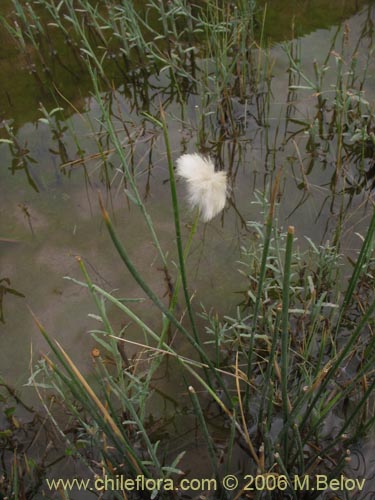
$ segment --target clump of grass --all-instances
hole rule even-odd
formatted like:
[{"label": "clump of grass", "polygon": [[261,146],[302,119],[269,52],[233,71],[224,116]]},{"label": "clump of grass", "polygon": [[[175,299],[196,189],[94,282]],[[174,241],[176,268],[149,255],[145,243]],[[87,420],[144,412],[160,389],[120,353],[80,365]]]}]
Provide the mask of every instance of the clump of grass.
[{"label": "clump of grass", "polygon": [[[159,443],[152,443],[148,433],[146,422],[141,417],[140,404],[143,399],[145,373],[133,366],[129,366],[129,361],[118,347],[117,341],[107,333],[112,331],[107,318],[104,301],[100,300],[96,302],[100,310],[104,330],[94,330],[93,334],[105,356],[97,349],[92,353],[96,374],[95,381],[97,387],[94,389],[59,343],[50,339],[40,322],[36,319],[37,324],[57,361],[52,361],[50,356],[44,355],[29,382],[39,391],[48,388],[54,391],[67,412],[77,435],[69,443],[71,453],[85,465],[90,473],[115,478],[118,474],[133,477],[141,474],[148,478],[155,477],[166,478],[173,474],[181,474],[177,466],[181,456],[177,456],[174,462],[168,466],[164,465],[157,451]],[[86,284],[95,298],[99,290],[90,281]],[[106,358],[109,354],[113,363],[108,364]],[[63,434],[63,429],[55,422],[59,431]],[[119,307],[122,303],[113,297]]]},{"label": "clump of grass", "polygon": [[[259,197],[258,203],[267,213],[265,227],[258,223],[249,224],[258,237],[244,248],[242,270],[249,278],[249,286],[245,293],[246,298],[236,317],[225,316],[222,320],[215,314],[205,312],[209,342],[214,344],[214,362],[200,339],[196,340],[182,324],[172,308],[166,308],[141,279],[114,232],[107,214],[103,214],[117,250],[134,277],[169,321],[192,345],[202,360],[198,362],[182,356],[133,312],[130,304],[92,283],[81,260],[79,260],[85,279],[82,285],[88,288],[97,306],[101,327],[92,333],[101,348],[113,362],[112,368],[101,354],[94,359],[97,374],[95,391],[59,344],[51,340],[37,320],[38,325],[58,362],[46,355],[32,378],[37,387],[42,373],[50,386],[66,399],[65,404],[82,429],[79,452],[87,461],[87,451],[93,444],[108,473],[144,474],[160,478],[182,473],[177,466],[178,456],[171,466],[164,466],[161,456],[164,442],[157,446],[149,435],[144,395],[155,382],[148,375],[147,365],[153,366],[155,355],[174,359],[185,376],[187,388],[186,398],[191,398],[191,407],[208,448],[214,476],[220,480],[225,471],[231,470],[230,461],[234,448],[241,446],[249,458],[248,472],[286,477],[285,491],[296,497],[291,477],[324,474],[333,479],[342,473],[355,475],[350,466],[350,448],[373,427],[375,416],[371,401],[375,385],[373,370],[375,347],[372,329],[374,325],[375,298],[369,286],[363,293],[363,285],[374,280],[372,255],[375,227],[374,213],[346,290],[342,291],[346,269],[335,247],[325,246],[317,247],[309,240],[310,250],[299,252],[292,227],[285,234],[277,227],[277,206],[274,199],[270,205]],[[116,335],[107,312],[107,304],[115,305],[145,333],[150,342],[146,346],[151,356],[132,366],[122,354],[118,344],[127,341]],[[204,410],[210,401],[220,409],[229,426],[225,446],[229,455],[223,465],[219,465],[219,449],[210,430],[208,413]],[[319,493],[306,492],[306,498],[315,498]],[[195,384],[205,391],[200,396]],[[196,381],[193,386],[188,380],[188,375]],[[119,468],[120,455],[124,464]]]},{"label": "clump of grass", "polygon": [[[243,389],[248,399],[249,424],[254,430],[253,435],[264,456],[265,471],[292,474],[316,474],[321,472],[334,477],[350,465],[345,451],[373,425],[374,415],[370,407],[375,381],[372,373],[374,340],[372,334],[375,297],[357,295],[354,291],[359,289],[361,279],[373,281],[373,275],[367,273],[373,248],[375,221],[374,213],[345,293],[341,293],[341,285],[346,278],[336,247],[317,247],[310,242],[312,248],[304,255],[292,250],[293,231],[289,229],[286,235],[280,235],[273,224],[270,238],[267,227],[263,230],[258,225],[254,226],[260,236],[256,251],[247,249],[248,260],[245,266],[250,282],[243,311],[235,318],[226,318],[232,326],[227,331],[231,336],[235,330],[242,340],[241,359],[244,365],[251,354],[253,361],[249,370],[248,385]],[[258,307],[254,289],[258,292],[261,285],[262,307]],[[360,389],[362,378],[366,379],[365,388]],[[258,259],[261,252],[266,253],[266,258]],[[276,431],[275,423],[280,421],[280,427]],[[262,332],[262,336],[257,338],[256,332]],[[356,313],[355,323],[350,319]]]}]

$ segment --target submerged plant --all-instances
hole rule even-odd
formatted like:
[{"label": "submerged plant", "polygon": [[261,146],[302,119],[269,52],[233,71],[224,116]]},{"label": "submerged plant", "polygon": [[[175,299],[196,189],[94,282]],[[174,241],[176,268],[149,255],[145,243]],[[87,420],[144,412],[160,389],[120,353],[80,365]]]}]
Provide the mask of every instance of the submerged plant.
[{"label": "submerged plant", "polygon": [[184,154],[177,161],[177,174],[186,180],[187,183],[189,202],[192,208],[197,207],[204,222],[208,222],[223,210],[226,202],[227,184],[227,177],[225,172],[221,171],[215,171],[215,166],[210,158],[205,158],[197,154]]}]

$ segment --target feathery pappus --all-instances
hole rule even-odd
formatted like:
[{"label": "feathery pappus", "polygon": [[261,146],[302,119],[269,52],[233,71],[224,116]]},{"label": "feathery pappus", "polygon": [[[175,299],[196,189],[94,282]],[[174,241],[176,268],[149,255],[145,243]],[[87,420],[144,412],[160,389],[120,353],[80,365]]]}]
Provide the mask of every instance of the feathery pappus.
[{"label": "feathery pappus", "polygon": [[188,197],[191,207],[197,207],[200,212],[201,218],[204,222],[208,222],[223,210],[226,202],[227,186],[227,177],[225,172],[221,171],[216,172],[213,161],[208,157],[203,157],[198,154],[185,154],[177,159],[177,175],[185,180],[187,184]]}]

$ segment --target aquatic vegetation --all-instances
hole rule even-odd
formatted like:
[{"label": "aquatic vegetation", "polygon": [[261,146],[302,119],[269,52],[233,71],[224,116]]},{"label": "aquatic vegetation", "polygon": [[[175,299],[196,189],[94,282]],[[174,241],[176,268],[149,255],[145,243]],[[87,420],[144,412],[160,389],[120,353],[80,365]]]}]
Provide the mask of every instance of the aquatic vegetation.
[{"label": "aquatic vegetation", "polygon": [[[33,314],[35,323],[50,349],[37,360],[29,381],[70,455],[89,475],[138,477],[181,480],[197,454],[192,435],[208,454],[206,474],[220,481],[228,472],[285,478],[284,489],[278,493],[264,492],[263,498],[316,498],[320,491],[295,492],[293,478],[297,476],[360,474],[351,463],[351,453],[375,423],[373,396],[375,388],[374,291],[374,250],[375,216],[371,210],[367,227],[356,228],[360,249],[348,266],[342,253],[343,229],[350,206],[357,193],[369,207],[374,164],[374,112],[364,90],[373,51],[370,8],[360,38],[366,37],[372,48],[359,66],[356,50],[349,54],[347,26],[337,29],[326,57],[307,68],[302,62],[300,40],[275,49],[265,46],[263,31],[266,14],[255,2],[148,2],[144,13],[135,2],[51,2],[43,0],[25,3],[13,0],[14,12],[3,23],[17,42],[27,67],[42,89],[51,88],[53,104],[39,104],[38,126],[51,135],[52,153],[60,162],[59,174],[70,175],[74,167],[83,167],[85,183],[94,187],[104,225],[118,255],[111,255],[111,264],[119,276],[124,266],[124,282],[138,287],[140,298],[132,296],[90,276],[84,258],[76,258],[84,280],[67,278],[89,294],[95,306],[90,333],[96,347],[91,351],[92,371],[88,374],[71,358],[71,347],[56,341]],[[238,238],[242,244],[241,279],[234,284],[242,300],[234,312],[227,309],[228,291],[223,289],[223,307],[207,309],[196,300],[194,263],[189,262],[197,242],[220,226],[215,218],[229,202],[221,222],[239,223]],[[279,208],[296,212],[312,197],[317,166],[327,175],[318,186],[326,195],[335,218],[333,229],[323,232],[320,244],[307,235],[307,245],[286,216],[280,224]],[[34,153],[18,137],[17,130],[5,122],[3,143],[9,146],[14,170],[24,170],[34,191],[39,189],[29,172]],[[56,84],[60,70],[88,86],[91,95],[77,106]],[[146,225],[134,250],[127,229],[121,231],[130,213]],[[282,80],[283,93],[274,97],[274,70],[278,57],[286,59],[287,79]],[[243,211],[234,202],[242,183],[247,185],[252,201],[251,210]],[[242,482],[233,494],[220,488],[205,496],[229,500],[247,496]],[[186,184],[189,204],[198,213],[181,212],[177,178]],[[153,247],[151,267],[160,274],[156,283],[148,279],[148,263],[141,253],[142,246]],[[6,462],[15,486],[4,487],[4,494],[17,496],[19,467]],[[128,497],[167,498],[181,494],[154,491]],[[6,279],[0,280],[0,300],[7,293],[18,294]],[[159,228],[155,212],[160,199],[168,205]],[[261,195],[248,179],[262,170]],[[175,449],[172,437],[185,433],[188,437]],[[9,429],[4,429],[4,447],[9,456]],[[118,211],[113,200],[122,196],[123,203]],[[227,269],[222,267],[217,282],[224,280]],[[91,160],[97,161],[91,172],[85,165]],[[170,375],[173,388],[162,386]],[[324,207],[324,202],[317,208],[317,220]],[[76,149],[67,145],[69,133]],[[312,106],[305,110],[306,94]],[[195,148],[203,154],[186,154]],[[159,191],[153,196],[152,181]],[[226,259],[237,260],[233,251]],[[85,124],[79,129],[75,117]],[[212,251],[206,261],[217,258]],[[124,498],[121,490],[113,497]],[[58,41],[64,41],[62,54]]]},{"label": "aquatic vegetation", "polygon": [[[243,251],[242,271],[249,277],[249,289],[245,291],[246,300],[235,317],[225,316],[220,320],[217,314],[202,314],[207,321],[206,335],[215,346],[215,362],[210,361],[207,340],[193,339],[173,309],[167,309],[145,284],[140,283],[173,327],[192,343],[202,362],[184,356],[158,332],[148,326],[125,302],[92,282],[81,260],[79,262],[86,281],[80,284],[88,288],[97,307],[98,328],[92,332],[101,349],[94,359],[96,370],[95,389],[85,378],[59,343],[50,338],[38,320],[37,324],[58,362],[45,355],[35,370],[31,383],[41,390],[47,382],[65,397],[65,405],[80,423],[82,430],[76,452],[98,472],[95,463],[100,459],[106,463],[105,474],[137,475],[141,470],[146,477],[173,478],[178,483],[183,470],[183,455],[172,456],[167,443],[154,443],[151,429],[155,423],[147,420],[144,410],[146,388],[153,384],[147,375],[155,362],[172,363],[175,383],[181,377],[188,389],[181,401],[172,403],[179,407],[189,396],[192,402],[191,419],[196,418],[209,453],[213,474],[220,482],[225,471],[233,471],[232,455],[242,449],[244,473],[285,477],[285,491],[297,498],[293,478],[323,474],[330,478],[356,473],[351,468],[351,449],[373,426],[375,419],[371,398],[375,385],[373,370],[375,340],[371,333],[374,323],[375,299],[372,287],[359,294],[364,282],[374,280],[372,252],[375,230],[374,214],[345,293],[340,290],[342,258],[334,247],[317,247],[311,242],[308,252],[293,250],[294,231],[289,227],[287,234],[280,232],[276,224],[277,206],[259,197],[257,203],[267,211],[269,227],[255,222],[248,225],[259,235]],[[122,334],[116,335],[107,311],[113,305],[142,329],[148,340],[146,344],[134,343],[149,352],[149,357],[125,363],[122,353],[132,343]],[[224,427],[232,429],[225,439],[224,448],[227,452],[222,466],[218,445],[209,427],[211,404],[221,409]],[[122,260],[137,280],[141,280],[120,242],[110,221],[105,221]],[[173,466],[162,466],[160,452],[172,460]],[[298,494],[298,498],[317,498],[307,490]],[[86,455],[93,445],[96,457]],[[251,359],[247,377],[243,370]]]}]

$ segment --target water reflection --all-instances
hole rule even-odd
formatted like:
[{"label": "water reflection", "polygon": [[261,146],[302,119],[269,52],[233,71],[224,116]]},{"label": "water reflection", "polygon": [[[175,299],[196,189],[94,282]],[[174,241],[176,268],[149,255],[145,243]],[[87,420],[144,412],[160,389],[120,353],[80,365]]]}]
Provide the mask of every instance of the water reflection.
[{"label": "water reflection", "polygon": [[[27,302],[52,334],[74,349],[75,361],[88,372],[92,369],[92,340],[88,341],[88,330],[95,327],[93,319],[87,318],[93,307],[85,291],[70,281],[61,281],[64,275],[80,279],[74,257],[79,253],[90,269],[94,282],[109,290],[119,289],[124,297],[145,299],[126,272],[121,269],[98,214],[97,191],[102,191],[115,220],[121,237],[153,290],[168,303],[175,280],[175,268],[165,269],[147,233],[142,215],[132,201],[128,183],[123,174],[121,160],[108,131],[100,103],[110,110],[111,119],[126,159],[147,208],[151,213],[163,248],[172,264],[176,257],[173,235],[166,155],[161,132],[144,114],[159,117],[160,104],[166,112],[174,157],[197,150],[212,157],[217,168],[228,173],[231,188],[226,209],[213,223],[199,229],[194,240],[189,261],[192,290],[198,290],[193,304],[200,313],[200,300],[209,308],[228,311],[242,301],[235,293],[243,287],[236,268],[241,246],[248,241],[248,219],[262,220],[258,207],[252,204],[255,190],[267,191],[276,172],[282,169],[284,178],[279,195],[281,202],[280,224],[295,224],[298,234],[308,236],[316,242],[337,238],[344,232],[346,254],[354,255],[359,243],[354,235],[366,225],[366,207],[374,185],[374,128],[372,108],[365,103],[374,100],[373,88],[364,82],[364,75],[375,71],[370,50],[373,46],[373,6],[350,19],[345,29],[321,30],[292,43],[287,48],[276,45],[258,61],[255,50],[248,54],[249,60],[258,64],[263,74],[253,72],[246,87],[237,68],[224,84],[214,62],[190,51],[186,53],[180,74],[168,69],[160,73],[151,67],[134,68],[127,59],[114,58],[116,80],[103,76],[99,103],[97,97],[88,97],[91,81],[83,82],[79,74],[83,64],[80,52],[67,38],[71,59],[66,63],[57,57],[53,67],[42,52],[38,67],[27,57],[26,64],[36,81],[38,102],[29,113],[34,122],[25,124],[19,116],[14,123],[4,122],[5,136],[13,143],[0,145],[5,167],[0,173],[2,195],[0,203],[2,233],[1,318],[6,320],[0,361],[6,375],[20,384],[24,382],[31,338],[36,352],[46,347],[35,335],[31,320],[18,294],[26,295]],[[155,438],[167,432],[172,421],[186,448],[182,431],[197,424],[178,401],[168,401],[164,394],[177,393],[172,362],[158,380],[158,395],[151,402]],[[45,84],[39,71],[44,71],[46,79],[63,71],[72,77],[68,85],[65,77],[49,97],[45,96]],[[139,341],[140,331],[133,325],[125,325],[120,314],[110,310],[119,333],[125,328],[130,340]],[[148,303],[134,302],[135,311],[142,310],[143,320],[159,329],[159,319]],[[180,188],[179,193],[186,239],[193,219]],[[135,345],[123,354],[125,364],[138,360],[139,349]],[[19,241],[15,248],[4,245],[11,239]],[[342,81],[336,81],[338,65],[341,69]],[[14,340],[19,347],[14,361]],[[182,345],[178,348],[183,354],[188,347]],[[202,83],[201,74],[210,78]],[[81,96],[75,92],[79,82]]]},{"label": "water reflection", "polygon": [[[292,43],[286,51],[276,45],[270,52],[264,67],[267,77],[257,84],[253,78],[249,88],[242,87],[238,75],[217,95],[215,78],[203,88],[197,75],[207,71],[213,78],[216,74],[213,62],[188,53],[182,73],[176,75],[166,72],[156,75],[148,68],[132,69],[123,76],[124,81],[119,87],[100,94],[105,106],[110,109],[113,122],[132,172],[136,175],[144,200],[168,214],[167,174],[162,139],[159,130],[143,116],[144,112],[157,115],[160,103],[167,112],[173,151],[178,155],[197,150],[212,157],[218,169],[225,169],[228,173],[231,186],[227,209],[213,226],[225,241],[241,241],[246,231],[246,220],[252,216],[249,200],[254,189],[267,189],[276,170],[282,167],[285,173],[285,181],[280,196],[284,201],[284,218],[297,226],[299,234],[313,234],[316,242],[330,236],[338,217],[343,219],[349,208],[362,207],[373,185],[374,157],[372,134],[374,126],[371,114],[366,115],[366,101],[371,101],[371,88],[367,88],[362,77],[373,69],[369,54],[361,49],[373,46],[372,12],[370,8],[352,19],[343,34],[338,30],[317,33]],[[128,187],[119,167],[120,161],[111,141],[97,102],[92,98],[79,98],[71,101],[62,89],[58,89],[59,105],[52,108],[39,104],[39,123],[35,126],[17,130],[6,123],[7,136],[12,144],[2,146],[3,152],[8,148],[11,177],[3,176],[3,186],[16,194],[16,200],[8,194],[4,199],[23,213],[23,224],[14,226],[9,215],[4,229],[6,237],[11,237],[27,227],[35,237],[47,242],[44,224],[38,228],[38,213],[52,203],[59,207],[52,215],[50,224],[64,224],[65,202],[77,207],[80,212],[76,222],[72,224],[71,234],[76,237],[80,220],[87,221],[96,211],[96,190],[103,186],[114,212],[123,206],[120,193]],[[335,85],[336,72],[329,69],[339,65],[351,68],[343,80],[344,89]],[[22,174],[35,193],[46,191],[42,200],[26,190],[25,196],[13,186],[25,188]],[[317,61],[310,63],[310,47],[324,46]],[[336,143],[335,127],[342,126],[341,142]],[[299,74],[296,70],[302,56],[305,61]],[[303,79],[314,82],[314,89],[304,85]],[[200,237],[207,243],[205,230]],[[356,73],[349,64],[356,64]],[[128,209],[132,204],[125,198]],[[366,99],[361,97],[366,90]]]}]

